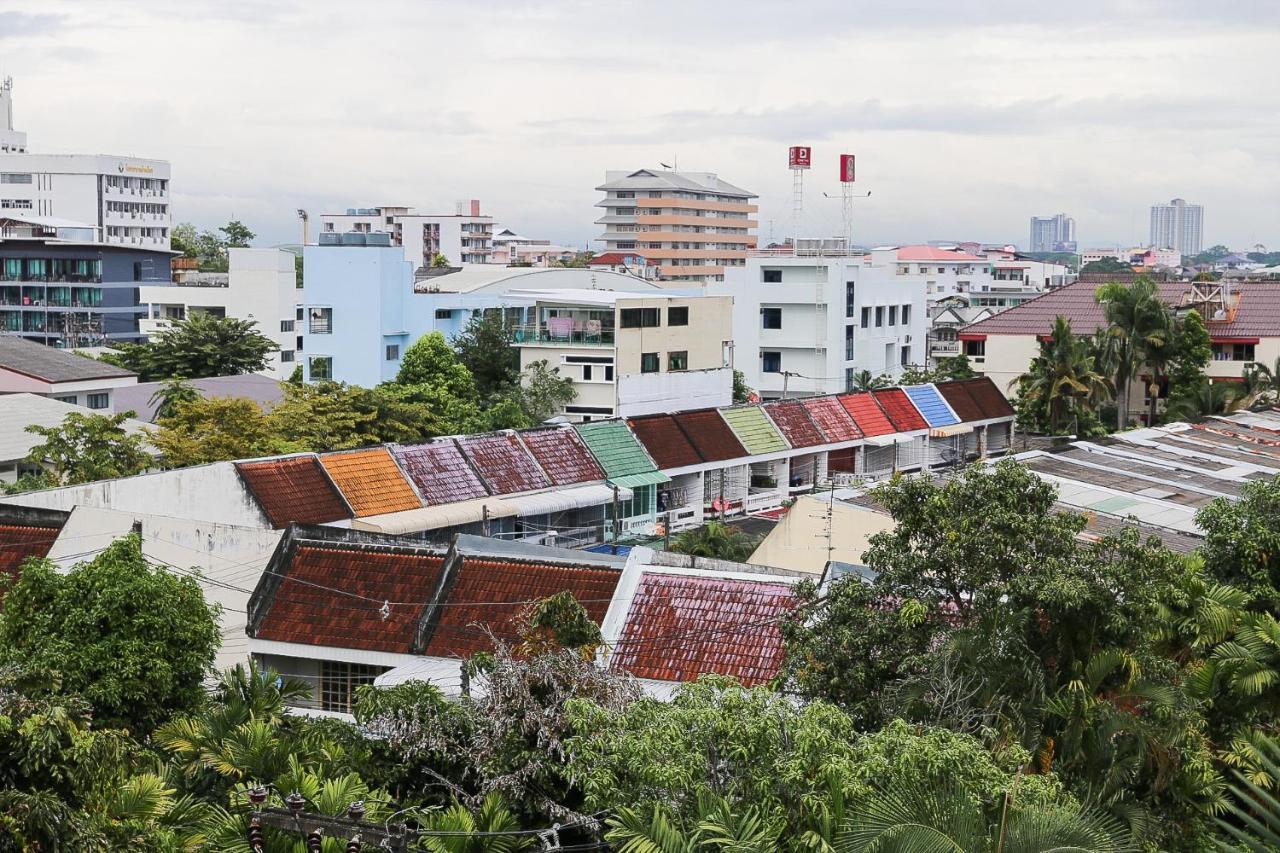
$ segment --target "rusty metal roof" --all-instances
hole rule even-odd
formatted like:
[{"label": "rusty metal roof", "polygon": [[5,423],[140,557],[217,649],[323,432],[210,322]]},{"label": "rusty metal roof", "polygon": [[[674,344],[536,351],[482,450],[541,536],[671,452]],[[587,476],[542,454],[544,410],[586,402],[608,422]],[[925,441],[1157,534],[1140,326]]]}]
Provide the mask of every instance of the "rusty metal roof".
[{"label": "rusty metal roof", "polygon": [[673,418],[703,460],[709,462],[730,460],[747,456],[748,452],[729,425],[716,409],[704,409],[674,413]]},{"label": "rusty metal roof", "polygon": [[385,447],[325,454],[320,457],[321,463],[358,517],[376,515],[418,508],[423,505]]},{"label": "rusty metal roof", "polygon": [[552,484],[538,464],[512,432],[500,432],[496,433],[458,437],[458,444],[493,496],[548,488]]},{"label": "rusty metal roof", "polygon": [[628,419],[628,423],[632,431],[659,468],[668,469],[700,464],[704,461],[671,415],[663,414],[638,417]]},{"label": "rusty metal roof", "polygon": [[351,511],[315,456],[301,456],[255,462],[236,463],[236,468],[250,493],[257,501],[273,527],[278,529],[286,527],[291,523],[321,524],[352,517]]},{"label": "rusty metal roof", "polygon": [[857,440],[864,435],[839,399],[834,396],[822,396],[824,397],[807,398],[802,401],[806,411],[821,430],[829,443]]},{"label": "rusty metal roof", "polygon": [[762,407],[792,447],[797,448],[813,446],[827,443],[827,439],[811,417],[804,404],[796,400],[785,400],[766,404]]},{"label": "rusty metal roof", "polygon": [[426,504],[433,506],[486,497],[488,493],[479,477],[472,468],[452,438],[444,438],[429,443],[407,446],[393,446],[393,454],[414,483]]},{"label": "rusty metal roof", "polygon": [[606,476],[604,472],[574,429],[568,426],[523,430],[518,433],[520,439],[555,485],[568,485],[601,480]]}]

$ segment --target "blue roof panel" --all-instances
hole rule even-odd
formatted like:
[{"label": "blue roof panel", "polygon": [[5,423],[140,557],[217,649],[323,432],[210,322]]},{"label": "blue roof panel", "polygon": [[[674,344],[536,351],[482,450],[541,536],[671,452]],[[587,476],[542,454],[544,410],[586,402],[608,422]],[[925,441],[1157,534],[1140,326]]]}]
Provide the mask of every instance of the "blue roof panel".
[{"label": "blue roof panel", "polygon": [[933,384],[925,385],[908,386],[903,388],[911,401],[930,426],[934,428],[953,425],[961,423]]}]

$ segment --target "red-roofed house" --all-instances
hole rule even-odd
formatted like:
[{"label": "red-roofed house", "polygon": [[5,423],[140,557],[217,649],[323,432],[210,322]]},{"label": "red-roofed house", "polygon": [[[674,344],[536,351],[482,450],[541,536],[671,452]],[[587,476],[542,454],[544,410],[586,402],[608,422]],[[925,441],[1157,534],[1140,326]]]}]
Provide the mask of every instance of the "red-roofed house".
[{"label": "red-roofed house", "polygon": [[[1159,299],[1176,310],[1195,308],[1203,315],[1212,340],[1213,358],[1205,371],[1210,378],[1239,382],[1249,364],[1255,361],[1271,365],[1280,359],[1280,289],[1270,282],[1196,283],[1169,281],[1158,283]],[[1012,386],[1038,353],[1040,341],[1051,333],[1055,318],[1060,315],[1070,320],[1073,333],[1087,337],[1106,326],[1103,309],[1096,299],[1098,283],[1078,281],[959,330],[959,338],[974,369],[990,377],[1006,396],[1014,396]],[[1129,395],[1130,414],[1139,419],[1147,409],[1142,384],[1137,382]]]}]

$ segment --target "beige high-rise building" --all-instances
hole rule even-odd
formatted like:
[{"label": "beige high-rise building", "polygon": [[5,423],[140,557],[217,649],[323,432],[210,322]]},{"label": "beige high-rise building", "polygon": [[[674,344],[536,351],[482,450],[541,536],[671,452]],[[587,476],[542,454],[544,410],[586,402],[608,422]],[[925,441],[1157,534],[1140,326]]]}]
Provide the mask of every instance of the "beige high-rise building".
[{"label": "beige high-rise building", "polygon": [[595,223],[605,225],[605,232],[595,240],[604,244],[604,251],[638,255],[657,263],[661,280],[697,284],[724,280],[725,268],[745,265],[747,256],[757,246],[756,194],[728,183],[711,172],[684,172],[662,169],[642,169],[634,172],[607,171],[605,183],[595,188],[606,195],[596,206],[604,209],[604,214]]}]

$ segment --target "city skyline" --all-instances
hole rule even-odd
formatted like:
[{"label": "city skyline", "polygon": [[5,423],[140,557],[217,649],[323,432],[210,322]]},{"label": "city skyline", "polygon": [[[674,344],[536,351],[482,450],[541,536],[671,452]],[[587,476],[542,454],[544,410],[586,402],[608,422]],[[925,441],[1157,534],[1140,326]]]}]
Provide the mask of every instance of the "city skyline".
[{"label": "city skyline", "polygon": [[[1280,172],[1270,162],[1277,95],[1253,83],[1274,76],[1280,61],[1265,49],[1280,28],[1277,10],[1244,6],[1230,17],[1188,3],[1080,6],[1049,23],[1016,4],[1002,4],[985,19],[938,16],[942,4],[846,6],[821,2],[782,26],[765,26],[770,9],[762,4],[680,6],[681,27],[627,33],[631,60],[616,63],[615,23],[630,6],[492,4],[483,16],[459,7],[388,3],[377,16],[353,22],[332,4],[186,4],[181,8],[107,2],[92,5],[19,1],[0,14],[0,74],[15,77],[15,124],[41,153],[108,151],[167,159],[174,165],[174,218],[208,228],[235,216],[250,225],[265,243],[298,241],[297,207],[317,215],[356,206],[408,204],[425,213],[448,213],[458,198],[481,198],[500,224],[557,242],[591,246],[597,187],[607,171],[678,162],[681,170],[708,171],[760,193],[760,242],[790,234],[792,189],[784,157],[788,145],[812,145],[815,165],[806,178],[805,236],[840,234],[837,171],[839,153],[858,154],[858,190],[874,192],[855,204],[853,231],[856,243],[965,239],[1024,244],[1030,211],[1070,210],[1084,245],[1146,243],[1149,205],[1176,196],[1192,197],[1214,212],[1204,243],[1238,247],[1274,241],[1269,225],[1280,218]],[[697,45],[699,59],[677,69],[658,59],[666,45],[679,51]],[[394,86],[372,87],[360,67],[373,67]],[[191,27],[201,32],[200,62],[191,62]],[[454,33],[432,42],[425,62],[422,32]],[[317,66],[315,56],[332,56],[336,72]],[[135,61],[142,43],[150,60]]]}]

